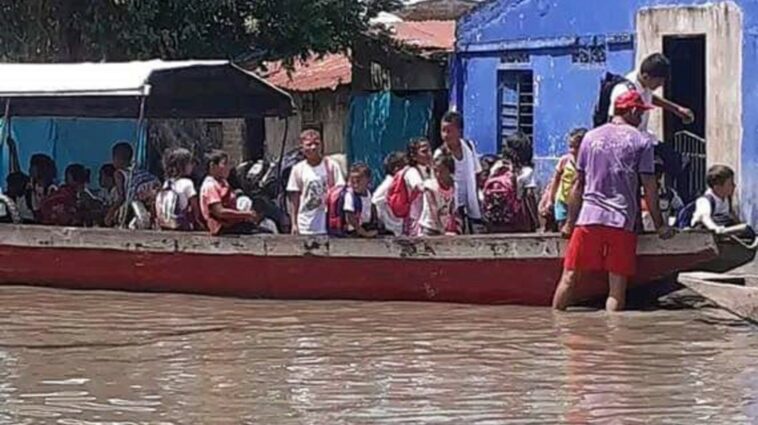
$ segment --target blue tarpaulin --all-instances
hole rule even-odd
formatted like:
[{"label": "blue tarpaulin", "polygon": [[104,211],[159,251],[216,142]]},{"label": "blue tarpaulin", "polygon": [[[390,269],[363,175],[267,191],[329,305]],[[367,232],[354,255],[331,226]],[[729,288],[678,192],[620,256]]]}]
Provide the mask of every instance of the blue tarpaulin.
[{"label": "blue tarpaulin", "polygon": [[[127,141],[131,143],[139,161],[144,161],[145,148],[139,148],[137,141],[137,121],[132,119],[28,118],[12,118],[11,123],[11,134],[17,145],[21,170],[28,174],[29,160],[33,154],[42,153],[51,156],[57,165],[59,182],[63,180],[63,174],[67,166],[74,163],[82,164],[91,170],[92,186],[97,186],[99,168],[104,164],[111,162],[111,148],[116,142]],[[7,143],[3,142],[0,151],[0,175],[2,179],[0,186],[5,187],[5,179],[9,171],[10,161]],[[145,132],[142,128],[139,139],[139,146],[145,146]],[[0,132],[3,127],[3,121],[0,117]]]},{"label": "blue tarpaulin", "polygon": [[374,181],[379,182],[384,178],[383,161],[386,155],[394,151],[405,151],[408,141],[415,137],[428,136],[431,124],[434,101],[434,93],[426,92],[403,95],[387,92],[354,94],[351,100],[347,134],[348,153],[350,162],[363,162],[368,164],[374,174]]}]

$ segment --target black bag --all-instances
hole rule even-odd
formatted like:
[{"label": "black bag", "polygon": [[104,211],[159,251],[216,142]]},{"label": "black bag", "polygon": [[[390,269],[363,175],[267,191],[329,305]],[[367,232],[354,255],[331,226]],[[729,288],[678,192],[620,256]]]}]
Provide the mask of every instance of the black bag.
[{"label": "black bag", "polygon": [[614,89],[618,84],[626,84],[629,89],[633,91],[637,87],[629,80],[622,76],[608,72],[601,81],[598,99],[593,114],[593,127],[597,128],[608,123],[610,118],[608,113],[611,103],[611,96]]}]

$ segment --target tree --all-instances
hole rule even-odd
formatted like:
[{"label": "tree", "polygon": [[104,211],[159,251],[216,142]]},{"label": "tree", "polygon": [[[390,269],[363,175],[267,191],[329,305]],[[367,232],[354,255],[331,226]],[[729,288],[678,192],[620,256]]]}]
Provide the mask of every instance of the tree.
[{"label": "tree", "polygon": [[349,49],[355,37],[369,30],[371,19],[380,12],[395,10],[401,6],[401,0],[96,0],[0,0],[0,59],[7,61],[112,61],[146,59],[226,58],[258,61],[283,59],[289,64],[298,56],[339,52]]}]

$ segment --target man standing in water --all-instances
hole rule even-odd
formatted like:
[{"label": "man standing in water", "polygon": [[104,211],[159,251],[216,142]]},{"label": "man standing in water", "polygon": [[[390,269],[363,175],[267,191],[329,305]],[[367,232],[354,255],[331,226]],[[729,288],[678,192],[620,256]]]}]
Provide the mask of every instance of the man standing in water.
[{"label": "man standing in water", "polygon": [[458,112],[446,112],[441,121],[441,136],[443,144],[435,153],[434,157],[436,158],[446,152],[452,156],[455,162],[454,178],[456,195],[456,207],[464,221],[464,228],[469,230],[464,233],[479,233],[483,230],[482,217],[478,198],[477,177],[482,170],[474,144],[462,138],[463,118]]},{"label": "man standing in water", "polygon": [[652,142],[637,129],[645,112],[650,108],[637,91],[630,91],[619,96],[614,105],[615,114],[610,123],[597,128],[587,133],[579,151],[576,181],[569,198],[569,216],[562,233],[570,238],[564,262],[564,271],[553,298],[553,308],[564,311],[569,305],[574,288],[581,272],[609,272],[609,294],[606,304],[607,311],[616,311],[624,309],[627,280],[635,274],[637,237],[634,229],[639,212],[639,188],[641,180],[656,228],[660,237],[666,239],[672,237],[672,230],[664,223],[659,209],[658,194],[654,165],[654,150]]}]

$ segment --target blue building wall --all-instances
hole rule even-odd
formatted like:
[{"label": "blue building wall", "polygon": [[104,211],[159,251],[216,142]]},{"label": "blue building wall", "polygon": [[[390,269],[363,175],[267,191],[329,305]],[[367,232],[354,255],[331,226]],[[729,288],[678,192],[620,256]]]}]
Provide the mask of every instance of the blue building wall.
[{"label": "blue building wall", "polygon": [[743,115],[742,162],[741,177],[741,205],[743,218],[754,226],[758,225],[758,0],[742,1],[744,25],[743,36],[743,68],[742,77],[743,97],[742,101]]},{"label": "blue building wall", "polygon": [[[460,20],[458,24],[456,65],[453,69],[451,103],[464,114],[466,137],[474,138],[484,153],[495,153],[498,147],[497,70],[525,67],[533,71],[535,84],[535,118],[534,137],[538,179],[542,185],[549,179],[557,159],[565,150],[565,135],[576,126],[589,126],[600,79],[606,71],[626,73],[634,67],[634,39],[636,14],[639,9],[652,6],[701,5],[715,2],[703,0],[613,0],[607,1],[585,0],[500,0],[485,3]],[[744,22],[743,39],[743,135],[741,167],[741,208],[746,220],[758,225],[758,80],[758,0],[734,1],[742,8]],[[577,37],[588,45],[608,43],[606,63],[598,65],[573,63],[571,56]],[[505,52],[521,52],[530,54],[530,63],[521,65],[500,64]]]}]

